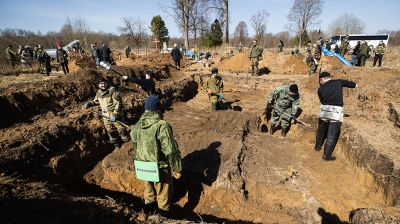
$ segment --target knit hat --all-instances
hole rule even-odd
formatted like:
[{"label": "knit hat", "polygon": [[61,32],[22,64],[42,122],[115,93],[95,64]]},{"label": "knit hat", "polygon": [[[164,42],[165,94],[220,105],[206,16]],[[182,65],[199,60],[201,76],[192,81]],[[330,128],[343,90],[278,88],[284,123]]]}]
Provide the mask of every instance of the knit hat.
[{"label": "knit hat", "polygon": [[320,78],[330,77],[332,75],[328,72],[324,71],[325,72],[321,72],[319,75],[319,79]]},{"label": "knit hat", "polygon": [[98,85],[102,82],[107,82],[108,84],[108,80],[107,79],[103,77],[100,77],[96,79],[96,85]]},{"label": "knit hat", "polygon": [[293,84],[289,86],[289,91],[294,94],[298,94],[298,88],[297,84]]},{"label": "knit hat", "polygon": [[144,109],[150,111],[157,111],[161,109],[160,100],[159,101],[158,97],[152,96],[147,97],[144,101]]},{"label": "knit hat", "polygon": [[211,74],[218,74],[218,68],[214,67],[211,69]]}]

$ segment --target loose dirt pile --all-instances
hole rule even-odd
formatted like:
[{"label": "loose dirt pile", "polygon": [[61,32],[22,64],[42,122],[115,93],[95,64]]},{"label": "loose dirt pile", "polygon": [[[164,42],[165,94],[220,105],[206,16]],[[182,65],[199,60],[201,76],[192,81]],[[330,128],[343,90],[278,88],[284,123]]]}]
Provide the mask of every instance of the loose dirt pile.
[{"label": "loose dirt pile", "polygon": [[[269,51],[265,51],[263,55],[263,59],[259,63],[259,69],[268,71],[267,74],[279,74],[283,75],[304,74],[308,74],[308,70],[309,68],[304,61],[304,56],[300,55],[281,54],[277,54]],[[248,59],[249,53],[238,53],[228,59],[222,61],[217,67],[222,71],[226,71],[236,73],[247,73],[251,71],[251,62],[249,58]]]}]

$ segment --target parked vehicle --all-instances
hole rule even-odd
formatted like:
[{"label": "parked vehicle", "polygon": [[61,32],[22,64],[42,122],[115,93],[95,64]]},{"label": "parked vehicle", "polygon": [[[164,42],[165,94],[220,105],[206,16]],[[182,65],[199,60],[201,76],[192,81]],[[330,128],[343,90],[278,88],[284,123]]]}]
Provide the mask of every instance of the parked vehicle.
[{"label": "parked vehicle", "polygon": [[[359,41],[365,40],[371,48],[372,49],[379,45],[380,40],[381,42],[382,40],[387,47],[389,39],[389,34],[375,34],[371,35],[365,34],[349,34],[349,48],[353,49],[356,45],[358,40]],[[335,36],[331,36],[330,41],[331,49],[334,49],[336,43],[339,47],[341,45],[341,41],[348,35],[339,35]]]},{"label": "parked vehicle", "polygon": [[[68,51],[70,49],[76,49],[79,44],[80,44],[80,40],[75,40],[71,42],[62,48],[66,51]],[[58,50],[54,48],[52,49],[45,49],[45,50],[47,53],[53,60],[56,59],[56,50]]]}]

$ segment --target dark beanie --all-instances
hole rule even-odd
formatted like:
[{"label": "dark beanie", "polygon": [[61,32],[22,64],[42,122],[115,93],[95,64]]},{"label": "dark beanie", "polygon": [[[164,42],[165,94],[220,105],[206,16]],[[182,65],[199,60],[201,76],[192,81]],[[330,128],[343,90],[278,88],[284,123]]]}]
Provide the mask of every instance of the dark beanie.
[{"label": "dark beanie", "polygon": [[332,75],[328,72],[324,72],[326,71],[322,72],[319,74],[319,78],[329,77]]},{"label": "dark beanie", "polygon": [[211,69],[211,74],[218,74],[218,68],[214,67]]},{"label": "dark beanie", "polygon": [[298,92],[298,88],[297,84],[293,84],[289,86],[289,91],[292,93],[297,94]]},{"label": "dark beanie", "polygon": [[108,84],[108,80],[107,79],[103,77],[100,77],[96,79],[96,85],[98,85],[102,82],[107,82]]},{"label": "dark beanie", "polygon": [[152,96],[147,97],[144,101],[144,109],[150,111],[156,111],[160,110],[161,106],[160,108],[160,99],[159,101],[158,97]]}]

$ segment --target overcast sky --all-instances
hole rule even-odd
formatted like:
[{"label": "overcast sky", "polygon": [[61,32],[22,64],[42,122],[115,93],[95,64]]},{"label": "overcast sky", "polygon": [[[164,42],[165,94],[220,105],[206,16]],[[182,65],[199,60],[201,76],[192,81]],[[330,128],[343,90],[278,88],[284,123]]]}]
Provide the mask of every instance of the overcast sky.
[{"label": "overcast sky", "polygon": [[[18,28],[45,33],[49,31],[59,31],[68,16],[72,17],[77,16],[83,17],[89,25],[92,31],[103,31],[109,33],[119,34],[118,27],[121,26],[121,17],[141,18],[146,24],[150,24],[151,18],[156,15],[161,15],[165,21],[172,37],[180,37],[180,33],[178,28],[173,19],[161,10],[159,4],[168,4],[171,0],[54,0],[0,0],[0,29],[11,28]],[[375,33],[382,29],[393,30],[400,30],[400,0],[325,0],[322,13],[320,17],[320,25],[316,27],[326,31],[331,21],[337,18],[341,13],[350,13],[354,15],[364,22],[366,26],[366,33]],[[231,17],[230,28],[230,32],[233,33],[236,26],[242,20],[246,22],[248,26],[250,35],[255,34],[250,24],[250,17],[258,10],[266,9],[270,14],[267,24],[267,32],[275,33],[283,31],[286,31],[285,26],[288,22],[287,15],[293,3],[293,0],[230,0],[230,13]],[[215,19],[211,17],[211,21]]]}]

